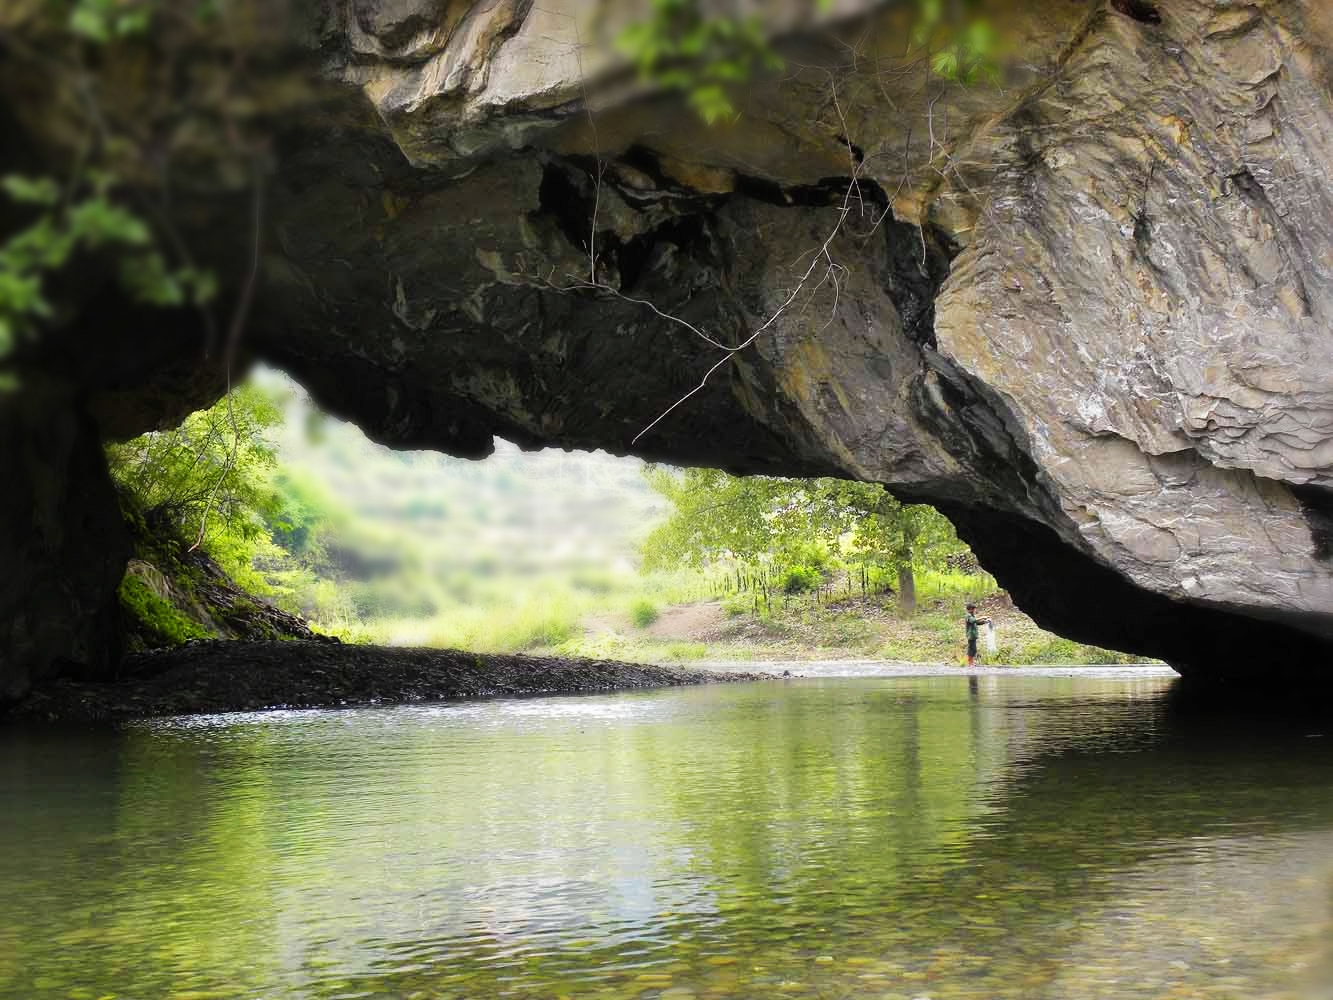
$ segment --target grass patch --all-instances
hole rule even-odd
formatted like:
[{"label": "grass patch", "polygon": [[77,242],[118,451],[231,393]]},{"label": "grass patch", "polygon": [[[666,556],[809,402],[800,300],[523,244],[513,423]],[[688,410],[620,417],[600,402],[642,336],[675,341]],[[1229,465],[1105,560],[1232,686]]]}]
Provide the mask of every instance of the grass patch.
[{"label": "grass patch", "polygon": [[663,651],[668,659],[679,662],[704,659],[708,653],[708,647],[702,643],[675,642],[666,644]]},{"label": "grass patch", "polygon": [[1089,665],[1126,664],[1142,662],[1142,658],[1081,643],[1043,632],[1042,638],[1017,647],[1011,646],[1001,646],[994,658],[999,662],[1015,665]]},{"label": "grass patch", "polygon": [[711,596],[708,578],[697,572],[656,573],[645,577],[633,571],[606,571],[543,578],[538,586],[530,579],[516,579],[513,575],[468,579],[469,587],[456,593],[438,591],[429,595],[438,610],[429,615],[361,619],[354,608],[330,605],[326,613],[314,617],[322,629],[355,641],[395,645],[461,649],[489,653],[555,651],[608,658],[627,658],[635,652],[631,648],[620,652],[610,646],[584,649],[586,621],[595,617],[627,620],[642,629],[656,622],[665,607],[697,601]]},{"label": "grass patch", "polygon": [[[487,653],[532,652],[638,662],[688,662],[702,659],[785,660],[870,657],[909,662],[961,664],[965,656],[964,606],[970,599],[983,602],[982,615],[996,618],[1000,648],[995,655],[983,652],[981,663],[1036,664],[1137,663],[1137,658],[1091,647],[1045,632],[1002,599],[988,574],[925,570],[917,573],[918,613],[904,619],[891,595],[845,596],[841,583],[830,593],[784,598],[775,591],[767,604],[750,592],[718,595],[706,577],[694,571],[645,575],[609,570],[535,582],[511,575],[471,580],[466,594],[435,594],[440,610],[430,617],[383,619],[362,624],[351,614],[334,613],[320,620],[325,629],[351,641],[443,647]],[[694,631],[672,634],[663,627],[675,619],[667,609],[708,600],[721,603],[716,637],[700,643]]]},{"label": "grass patch", "polygon": [[657,605],[647,598],[639,598],[634,601],[630,609],[630,618],[635,627],[642,629],[647,628],[657,621],[660,615]]},{"label": "grass patch", "polygon": [[983,572],[973,573],[951,570],[922,569],[915,573],[917,602],[943,601],[950,609],[956,604],[960,610],[968,600],[979,600],[999,592],[999,586],[991,575]]}]

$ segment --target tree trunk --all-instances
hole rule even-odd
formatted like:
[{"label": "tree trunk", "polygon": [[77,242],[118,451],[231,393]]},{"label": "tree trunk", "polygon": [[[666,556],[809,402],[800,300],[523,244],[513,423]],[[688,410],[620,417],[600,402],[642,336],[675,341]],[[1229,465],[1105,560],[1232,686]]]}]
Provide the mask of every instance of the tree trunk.
[{"label": "tree trunk", "polygon": [[900,614],[904,617],[910,617],[915,613],[916,605],[915,581],[912,568],[910,565],[900,566],[898,570],[899,602]]}]

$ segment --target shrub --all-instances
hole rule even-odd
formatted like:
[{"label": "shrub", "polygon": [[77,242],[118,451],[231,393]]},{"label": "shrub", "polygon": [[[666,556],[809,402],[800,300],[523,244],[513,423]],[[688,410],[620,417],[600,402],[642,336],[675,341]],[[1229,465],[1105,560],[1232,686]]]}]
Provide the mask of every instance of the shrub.
[{"label": "shrub", "polygon": [[723,599],[722,606],[727,615],[731,617],[737,617],[751,613],[754,609],[755,602],[753,594],[742,592],[729,595]]},{"label": "shrub", "polygon": [[782,590],[788,594],[796,594],[810,591],[815,589],[823,583],[823,575],[819,570],[809,565],[798,565],[785,570],[782,579]]},{"label": "shrub", "polygon": [[501,648],[519,651],[555,647],[572,639],[577,631],[577,623],[570,620],[557,611],[533,616],[525,616],[503,631],[501,640],[495,644]]},{"label": "shrub", "polygon": [[644,597],[635,601],[630,610],[630,616],[633,623],[637,628],[647,628],[659,619],[659,611],[655,604]]}]

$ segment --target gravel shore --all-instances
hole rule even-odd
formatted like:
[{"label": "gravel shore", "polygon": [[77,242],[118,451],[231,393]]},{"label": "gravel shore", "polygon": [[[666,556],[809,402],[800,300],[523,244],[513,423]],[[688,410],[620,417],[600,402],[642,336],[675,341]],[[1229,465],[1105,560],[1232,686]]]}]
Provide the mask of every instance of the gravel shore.
[{"label": "gravel shore", "polygon": [[64,722],[112,721],[189,714],[208,714],[276,708],[325,708],[505,696],[568,694],[758,680],[769,677],[751,672],[716,672],[680,667],[647,665],[585,659],[479,654],[448,650],[390,648],[321,642],[196,642],[182,648],[128,657],[120,681],[104,683],[61,681],[37,690],[2,714],[7,718]]}]

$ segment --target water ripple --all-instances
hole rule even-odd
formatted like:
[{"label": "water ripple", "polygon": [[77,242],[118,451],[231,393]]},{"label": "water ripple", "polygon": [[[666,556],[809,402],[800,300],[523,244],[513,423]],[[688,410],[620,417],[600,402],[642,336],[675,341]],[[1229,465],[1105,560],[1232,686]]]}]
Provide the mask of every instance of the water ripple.
[{"label": "water ripple", "polygon": [[0,732],[0,997],[16,1000],[267,998],[697,998],[1129,998],[1253,996],[1307,1000],[1328,969],[1333,893],[1333,742],[1280,731],[1248,732],[1173,716],[1163,699],[1166,677],[1121,673],[830,679],[597,697],[511,700],[388,709],[278,712],[167,720],[73,738],[34,731]]}]

